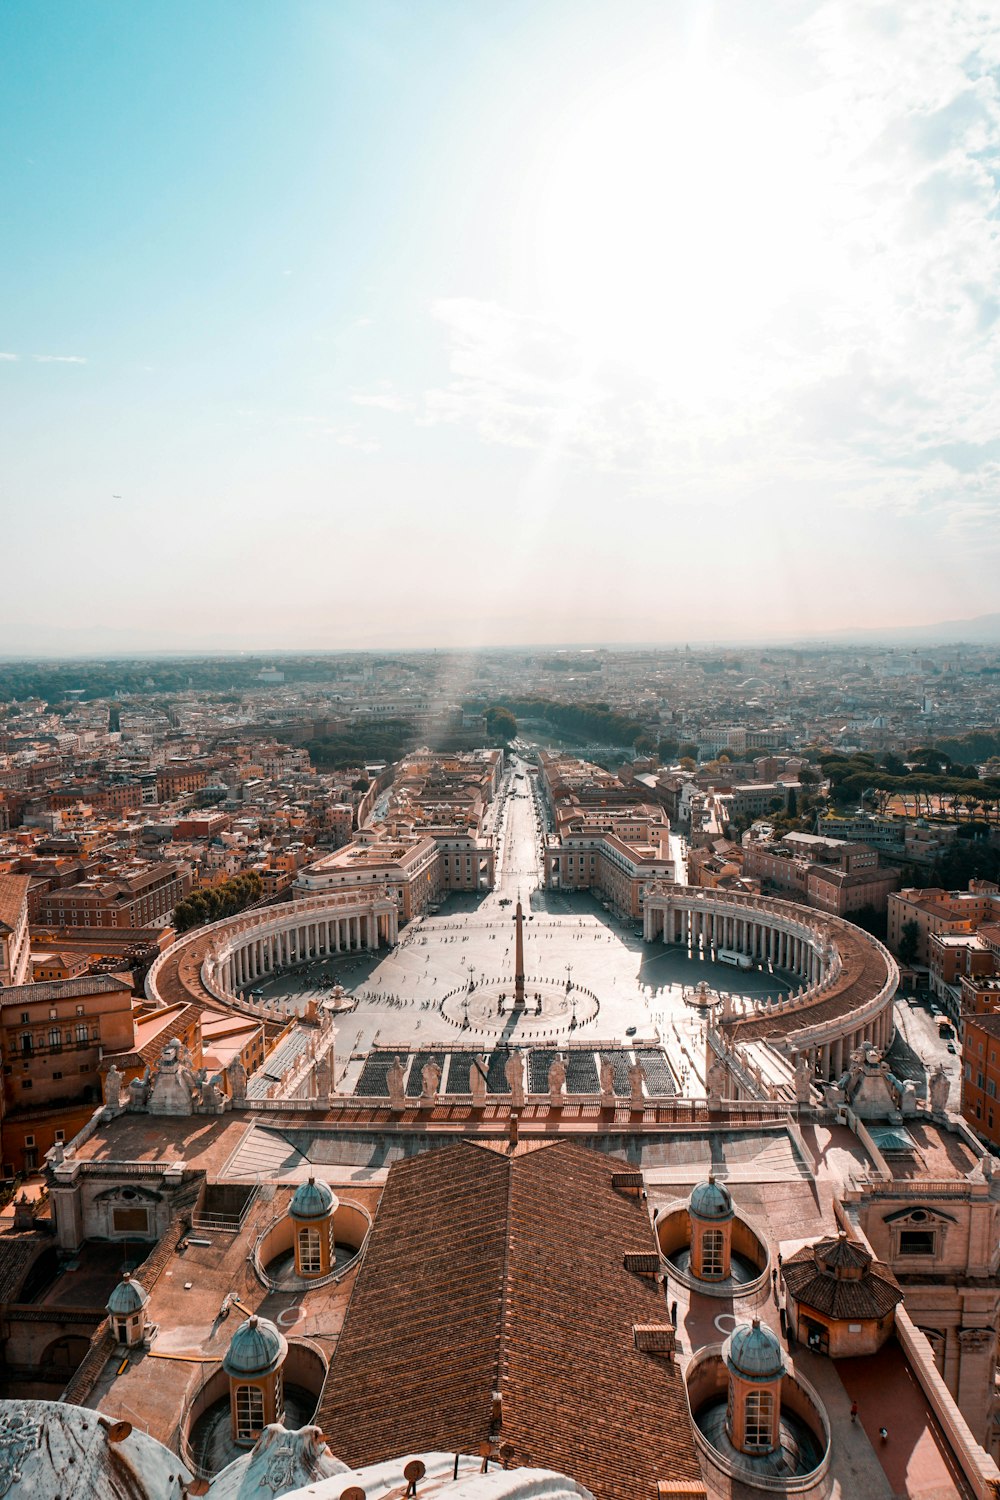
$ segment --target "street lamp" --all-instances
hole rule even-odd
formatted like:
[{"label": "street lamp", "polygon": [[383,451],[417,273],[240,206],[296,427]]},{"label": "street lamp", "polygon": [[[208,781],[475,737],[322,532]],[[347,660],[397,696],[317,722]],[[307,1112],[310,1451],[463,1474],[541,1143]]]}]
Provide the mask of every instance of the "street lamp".
[{"label": "street lamp", "polygon": [[566,988],[568,994],[572,988],[571,975],[573,966],[571,962],[567,962],[565,966],[567,974],[567,981]]}]

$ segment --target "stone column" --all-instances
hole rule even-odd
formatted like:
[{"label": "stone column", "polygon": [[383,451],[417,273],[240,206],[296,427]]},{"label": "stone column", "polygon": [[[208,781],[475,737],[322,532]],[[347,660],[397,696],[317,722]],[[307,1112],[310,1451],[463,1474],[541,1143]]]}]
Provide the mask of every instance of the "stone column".
[{"label": "stone column", "polygon": [[366,943],[367,947],[370,951],[374,951],[378,947],[375,926],[375,917],[373,912],[369,912],[366,919],[366,926],[367,930]]}]

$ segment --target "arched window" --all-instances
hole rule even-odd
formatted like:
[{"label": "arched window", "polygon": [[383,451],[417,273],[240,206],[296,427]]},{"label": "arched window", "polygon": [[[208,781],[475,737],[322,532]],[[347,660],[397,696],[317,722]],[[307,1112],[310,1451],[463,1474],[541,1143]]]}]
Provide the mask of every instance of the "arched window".
[{"label": "arched window", "polygon": [[706,1278],[721,1278],[723,1274],[723,1231],[717,1227],[703,1232],[702,1239],[702,1275]]},{"label": "arched window", "polygon": [[770,1450],[772,1443],[773,1393],[767,1390],[749,1392],[745,1398],[744,1416],[745,1414],[744,1437],[746,1449],[757,1449]]},{"label": "arched window", "polygon": [[312,1227],[305,1227],[299,1230],[298,1240],[299,1244],[299,1265],[301,1273],[319,1273],[322,1269],[321,1238],[319,1230]]},{"label": "arched window", "polygon": [[259,1387],[251,1385],[241,1385],[236,1388],[237,1437],[239,1441],[249,1442],[254,1441],[259,1437],[264,1425],[264,1402],[263,1393]]}]

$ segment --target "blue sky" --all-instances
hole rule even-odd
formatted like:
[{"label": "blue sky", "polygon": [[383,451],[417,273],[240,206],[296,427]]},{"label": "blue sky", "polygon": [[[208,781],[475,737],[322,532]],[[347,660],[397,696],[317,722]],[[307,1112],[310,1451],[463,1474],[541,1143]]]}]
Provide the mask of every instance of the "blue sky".
[{"label": "blue sky", "polygon": [[1000,608],[1000,266],[998,226],[1000,7],[947,0],[892,5],[723,0],[341,3],[58,3],[10,0],[0,9],[0,492],[5,554],[0,651],[465,644],[757,636],[962,617]]}]

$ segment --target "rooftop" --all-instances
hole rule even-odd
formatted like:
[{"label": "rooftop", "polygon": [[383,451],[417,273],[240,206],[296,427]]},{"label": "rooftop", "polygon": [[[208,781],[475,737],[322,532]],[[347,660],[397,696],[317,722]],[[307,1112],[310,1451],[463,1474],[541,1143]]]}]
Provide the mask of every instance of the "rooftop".
[{"label": "rooftop", "polygon": [[[659,1479],[700,1479],[679,1371],[672,1363],[638,1352],[632,1327],[663,1322],[665,1310],[659,1287],[623,1269],[623,1251],[655,1248],[646,1209],[611,1188],[616,1161],[565,1141],[513,1156],[465,1142],[393,1166],[316,1418],[334,1451],[356,1466],[392,1450],[404,1430],[410,1446],[474,1452],[491,1431],[512,1448],[512,1463],[540,1463],[572,1472],[599,1500],[654,1498]],[[580,1423],[583,1409],[601,1413],[600,1422]]]}]

